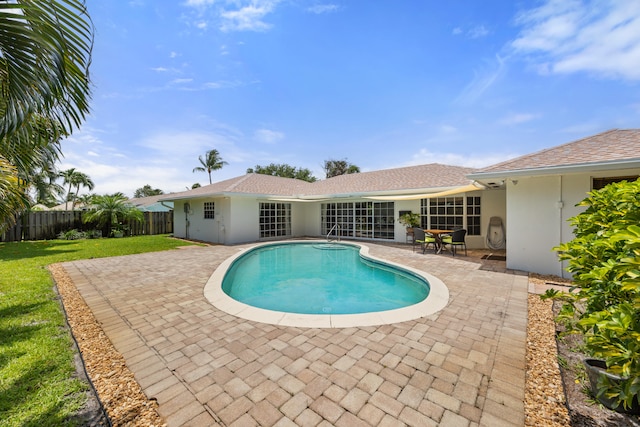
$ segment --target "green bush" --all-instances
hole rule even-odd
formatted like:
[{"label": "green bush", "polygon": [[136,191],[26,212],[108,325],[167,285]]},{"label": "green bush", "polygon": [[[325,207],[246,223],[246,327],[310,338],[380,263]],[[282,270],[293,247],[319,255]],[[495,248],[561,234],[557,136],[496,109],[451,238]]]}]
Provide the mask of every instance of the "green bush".
[{"label": "green bush", "polygon": [[76,230],[77,229],[73,229],[63,232],[62,232],[58,235],[58,239],[63,240],[77,240],[86,238],[86,234],[84,232]]},{"label": "green bush", "polygon": [[640,391],[640,180],[631,183],[625,182],[615,183],[589,193],[589,197],[580,203],[586,210],[572,219],[575,237],[572,241],[554,248],[559,254],[559,259],[568,261],[568,271],[573,273],[575,286],[570,293],[547,292],[544,297],[563,301],[559,317],[569,333],[578,332],[584,335],[586,352],[591,356],[603,359],[606,363],[608,371],[624,378],[620,385],[614,386],[605,380],[599,384],[598,395],[605,396],[626,408],[630,407]]},{"label": "green bush", "polygon": [[101,230],[93,229],[86,232],[86,237],[90,239],[94,239],[101,238],[102,236],[102,232]]}]

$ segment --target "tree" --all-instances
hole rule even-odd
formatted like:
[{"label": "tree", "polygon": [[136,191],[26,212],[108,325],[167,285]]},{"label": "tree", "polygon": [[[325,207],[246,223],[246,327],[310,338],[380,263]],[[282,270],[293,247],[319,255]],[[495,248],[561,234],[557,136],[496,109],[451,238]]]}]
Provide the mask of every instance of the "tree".
[{"label": "tree", "polygon": [[357,166],[348,162],[347,159],[340,160],[328,159],[330,160],[325,160],[323,168],[325,169],[326,178],[329,178],[346,174],[359,173],[361,169]]},{"label": "tree", "polygon": [[88,105],[90,90],[88,75],[93,40],[93,28],[85,9],[84,2],[80,0],[61,0],[35,1],[18,0],[0,2],[0,85],[2,92],[0,99],[0,230],[12,223],[16,214],[27,206],[28,200],[25,184],[18,176],[32,170],[42,158],[42,150],[58,143],[60,137],[70,134],[74,128],[80,125],[89,109]]},{"label": "tree", "polygon": [[134,194],[134,198],[139,198],[165,194],[164,193],[163,190],[159,189],[154,189],[148,184],[147,184],[142,187],[135,190]]},{"label": "tree", "polygon": [[220,169],[228,163],[222,160],[219,153],[215,148],[206,152],[205,158],[199,155],[199,160],[202,166],[199,166],[193,169],[193,172],[207,172],[209,176],[209,180],[210,184],[212,183],[211,176],[211,172]]},{"label": "tree", "polygon": [[26,191],[31,200],[32,204],[42,204],[50,207],[57,204],[57,199],[64,193],[64,189],[56,181],[60,175],[55,164],[59,160],[58,151],[58,143],[52,143],[42,148],[38,159],[34,159],[34,163],[18,171],[20,179],[23,183]]},{"label": "tree", "polygon": [[83,222],[96,222],[99,227],[107,227],[111,235],[118,231],[123,231],[125,227],[124,222],[129,221],[144,222],[144,217],[143,212],[127,202],[127,197],[120,193],[116,193],[109,195],[98,195],[93,198],[92,207],[83,218]]},{"label": "tree", "polygon": [[95,198],[97,195],[93,193],[89,194],[85,194],[81,196],[78,196],[77,201],[80,204],[86,209],[90,209],[94,202]]},{"label": "tree", "polygon": [[314,182],[317,180],[309,169],[303,168],[298,168],[285,164],[277,164],[271,163],[269,166],[263,166],[257,165],[253,168],[248,168],[246,173],[254,173],[275,176],[298,179],[310,182]]},{"label": "tree", "polygon": [[[80,186],[88,188],[93,191],[94,186],[93,182],[89,176],[79,171],[76,171],[75,168],[71,168],[60,173],[60,175],[63,179],[64,183],[69,185],[67,193],[67,202],[72,200],[72,210],[73,212],[76,201],[79,192]],[[76,190],[72,197],[69,197],[73,194],[71,193],[72,187],[76,187]]]}]

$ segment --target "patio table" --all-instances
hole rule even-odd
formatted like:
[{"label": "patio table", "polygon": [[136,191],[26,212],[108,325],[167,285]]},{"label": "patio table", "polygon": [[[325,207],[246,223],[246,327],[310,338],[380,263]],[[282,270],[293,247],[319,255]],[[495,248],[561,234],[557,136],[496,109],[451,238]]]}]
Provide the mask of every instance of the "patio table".
[{"label": "patio table", "polygon": [[437,229],[425,229],[424,232],[429,234],[433,236],[435,240],[436,249],[436,253],[438,254],[442,252],[443,247],[442,236],[453,232],[453,230]]}]

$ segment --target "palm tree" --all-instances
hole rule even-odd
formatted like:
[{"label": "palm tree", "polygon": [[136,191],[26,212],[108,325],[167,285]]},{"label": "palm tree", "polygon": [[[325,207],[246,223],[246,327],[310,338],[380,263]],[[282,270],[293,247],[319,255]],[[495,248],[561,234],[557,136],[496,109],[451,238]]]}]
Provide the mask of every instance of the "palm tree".
[{"label": "palm tree", "polygon": [[74,182],[76,189],[73,199],[72,207],[72,211],[73,211],[77,200],[79,195],[80,185],[84,188],[88,188],[89,190],[93,190],[95,185],[89,176],[81,172],[77,172],[74,176],[73,182]]},{"label": "palm tree", "polygon": [[89,109],[90,88],[88,74],[93,42],[93,29],[82,0],[59,0],[37,1],[16,0],[0,2],[0,86],[2,90],[0,97],[0,230],[14,221],[15,215],[27,206],[29,200],[23,183],[18,176],[32,169],[41,158],[42,150],[57,143],[61,137],[69,134],[80,125]]},{"label": "palm tree", "polygon": [[55,205],[58,197],[63,194],[64,190],[55,180],[60,176],[55,164],[59,159],[59,143],[55,142],[34,150],[34,160],[32,164],[25,165],[19,170],[18,174],[27,194],[31,199],[31,203],[42,204],[49,206]]},{"label": "palm tree", "polygon": [[127,202],[128,198],[121,193],[116,193],[111,195],[97,195],[93,197],[91,208],[83,218],[83,222],[96,222],[99,227],[107,227],[111,236],[118,231],[122,231],[124,227],[123,223],[129,221],[144,222],[144,214],[134,206]]},{"label": "palm tree", "polygon": [[92,207],[94,200],[97,195],[93,193],[90,194],[85,194],[81,196],[80,197],[79,195],[77,200],[79,204],[81,204],[84,209],[89,209]]},{"label": "palm tree", "polygon": [[207,172],[209,176],[209,180],[210,184],[212,183],[211,176],[212,171],[221,169],[224,165],[229,164],[221,159],[219,152],[215,148],[206,152],[205,159],[201,156],[199,156],[199,160],[202,166],[199,166],[193,169],[193,172]]},{"label": "palm tree", "polygon": [[55,169],[47,169],[43,167],[39,172],[32,176],[30,184],[34,193],[34,202],[38,204],[42,204],[50,207],[56,204],[56,199],[64,193],[64,188],[55,182],[59,175]]},{"label": "palm tree", "polygon": [[68,184],[68,188],[67,193],[65,200],[65,209],[68,210],[68,203],[71,198],[71,192],[73,184],[73,176],[76,172],[75,168],[71,168],[64,171],[60,172],[60,176],[63,180],[64,185]]},{"label": "palm tree", "polygon": [[[68,202],[71,201],[72,203],[72,211],[74,210],[74,206],[77,198],[80,186],[86,187],[90,190],[94,189],[94,184],[88,175],[76,170],[75,168],[70,168],[60,173],[60,177],[63,178],[64,184],[68,184],[67,197],[66,196],[67,208],[68,211]],[[72,188],[75,187],[76,189],[75,193],[72,193]]]}]

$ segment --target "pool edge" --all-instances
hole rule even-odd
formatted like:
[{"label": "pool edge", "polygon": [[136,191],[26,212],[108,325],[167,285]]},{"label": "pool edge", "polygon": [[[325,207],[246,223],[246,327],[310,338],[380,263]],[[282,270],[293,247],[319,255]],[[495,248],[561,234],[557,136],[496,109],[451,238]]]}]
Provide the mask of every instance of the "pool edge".
[{"label": "pool edge", "polygon": [[430,286],[430,292],[426,299],[416,304],[398,309],[367,313],[330,315],[324,314],[302,314],[282,312],[258,308],[240,302],[228,296],[222,289],[222,282],[227,271],[233,262],[245,253],[258,247],[278,244],[315,242],[312,240],[288,240],[281,242],[273,242],[261,243],[241,249],[235,254],[223,261],[209,278],[204,288],[204,296],[213,306],[226,313],[248,320],[275,325],[311,328],[341,328],[375,326],[397,323],[419,319],[436,313],[445,308],[449,300],[449,291],[444,282],[435,276],[418,269],[371,255],[369,247],[361,242],[350,242],[346,243],[360,248],[360,255],[366,258],[409,271],[427,280]]}]

